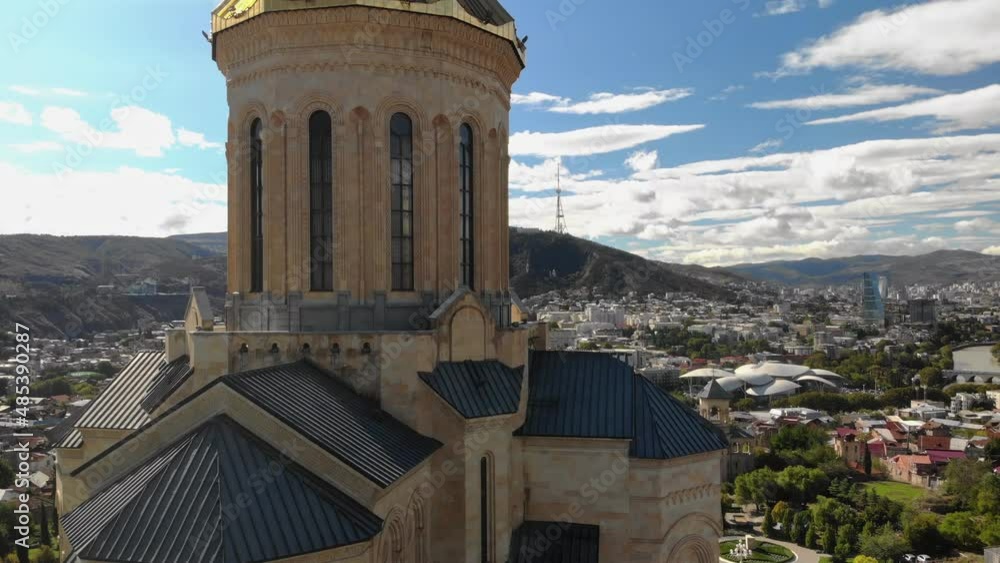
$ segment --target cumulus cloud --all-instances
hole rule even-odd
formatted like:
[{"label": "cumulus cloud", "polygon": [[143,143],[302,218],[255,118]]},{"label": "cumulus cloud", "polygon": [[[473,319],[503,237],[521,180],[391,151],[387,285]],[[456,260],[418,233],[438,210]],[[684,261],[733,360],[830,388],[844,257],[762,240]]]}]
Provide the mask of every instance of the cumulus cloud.
[{"label": "cumulus cloud", "polygon": [[155,157],[162,156],[164,150],[174,145],[176,138],[169,118],[165,116],[137,106],[117,107],[111,111],[110,120],[103,123],[101,128],[97,128],[88,123],[73,109],[62,107],[48,107],[43,110],[41,120],[44,127],[60,135],[65,141],[93,148],[130,150],[143,157]]},{"label": "cumulus cloud", "polygon": [[575,101],[571,99],[538,92],[533,92],[526,95],[512,94],[512,103],[522,105],[541,107],[548,112],[580,115],[591,114],[615,114],[638,111],[685,98],[693,95],[693,90],[685,88],[673,89],[639,89],[633,92],[619,93],[602,92],[591,94],[587,100]]},{"label": "cumulus cloud", "polygon": [[[226,230],[226,184],[203,183],[176,175],[125,168],[106,172],[70,171],[63,174],[39,173],[0,161],[0,185],[19,187],[5,194],[6,219],[0,223],[0,233],[36,233],[62,235],[106,235],[163,236],[176,233],[181,227],[187,232],[210,232]],[[59,205],[46,204],[57,201]]]},{"label": "cumulus cloud", "polygon": [[196,147],[202,149],[214,149],[221,148],[223,144],[216,142],[209,142],[203,133],[200,133],[181,128],[177,130],[177,141],[183,146],[187,146]]},{"label": "cumulus cloud", "polygon": [[[827,149],[695,162],[669,167],[635,171],[619,179],[595,174],[570,180],[570,193],[564,194],[563,203],[573,234],[590,238],[625,237],[646,241],[647,255],[662,260],[711,265],[813,256],[830,257],[875,252],[894,254],[920,253],[950,246],[978,251],[995,243],[996,235],[968,229],[943,238],[893,232],[895,227],[933,221],[946,213],[957,219],[971,219],[983,206],[1000,204],[1000,161],[994,157],[1000,150],[1000,134],[978,135],[869,141]],[[511,199],[511,222],[524,227],[550,228],[555,201],[545,193]],[[615,213],[607,213],[608,202],[613,202]]]},{"label": "cumulus cloud", "polygon": [[996,31],[1000,26],[1000,3],[995,0],[940,0],[910,5],[890,10],[874,10],[861,15],[855,21],[802,48],[784,55],[778,74],[804,73],[819,68],[855,67],[876,70],[911,71],[935,75],[957,75],[967,73],[1000,61],[1000,35]]},{"label": "cumulus cloud", "polygon": [[42,88],[32,87],[21,85],[11,85],[9,90],[22,95],[35,97],[44,96],[86,97],[88,93],[78,90],[64,87]]},{"label": "cumulus cloud", "polygon": [[751,103],[750,107],[761,109],[792,109],[817,110],[835,108],[863,106],[902,101],[929,94],[940,94],[939,90],[931,88],[903,84],[887,85],[868,84],[837,94],[831,94],[817,93],[811,96],[792,99],[779,100]]},{"label": "cumulus cloud", "polygon": [[702,129],[705,125],[661,125],[646,124],[642,125],[612,125],[600,126],[555,133],[545,133],[526,131],[516,133],[510,137],[509,149],[510,155],[530,155],[546,157],[567,156],[582,156],[608,153],[633,148],[648,142],[659,140],[675,135]]},{"label": "cumulus cloud", "polygon": [[944,95],[901,105],[866,111],[848,115],[809,121],[807,125],[818,125],[860,121],[882,122],[924,117],[934,119],[936,123],[935,131],[943,133],[972,129],[981,129],[1000,125],[1000,114],[997,110],[1000,105],[1000,84],[994,84],[986,87],[961,93]]},{"label": "cumulus cloud", "polygon": [[649,151],[638,151],[631,154],[626,160],[625,164],[635,172],[645,172],[654,169],[657,163],[658,156],[658,152],[654,150]]},{"label": "cumulus cloud", "polygon": [[20,125],[31,125],[33,121],[32,115],[28,111],[22,104],[11,102],[0,101],[0,122],[5,122]]},{"label": "cumulus cloud", "polygon": [[28,154],[44,152],[51,152],[58,151],[63,149],[63,145],[57,142],[51,141],[37,141],[31,142],[7,145],[10,148],[18,152]]},{"label": "cumulus cloud", "polygon": [[996,256],[1000,256],[1000,246],[992,246],[984,249],[982,253]]}]

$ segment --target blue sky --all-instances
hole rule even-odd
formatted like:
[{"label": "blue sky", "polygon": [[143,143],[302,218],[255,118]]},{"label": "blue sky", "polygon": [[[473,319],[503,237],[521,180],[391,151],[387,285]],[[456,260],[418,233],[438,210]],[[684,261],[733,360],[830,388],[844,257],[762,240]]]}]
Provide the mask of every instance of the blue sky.
[{"label": "blue sky", "polygon": [[[528,66],[515,86],[511,125],[511,222],[516,225],[549,228],[554,224],[553,184],[560,155],[569,232],[662,260],[707,264],[875,253],[908,254],[958,247],[1000,255],[1000,4],[993,0],[942,0],[904,3],[855,0],[706,0],[695,2],[653,2],[641,0],[505,0],[521,35],[528,35]],[[162,235],[225,229],[225,87],[200,32],[208,28],[212,0],[102,0],[100,9],[80,0],[46,0],[5,4],[0,33],[0,179],[8,205],[0,232]]]}]

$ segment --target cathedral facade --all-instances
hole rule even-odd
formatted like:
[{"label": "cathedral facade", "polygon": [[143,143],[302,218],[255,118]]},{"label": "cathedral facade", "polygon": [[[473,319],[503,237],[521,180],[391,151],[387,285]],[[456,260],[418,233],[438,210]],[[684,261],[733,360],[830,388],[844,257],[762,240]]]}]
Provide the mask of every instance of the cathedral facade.
[{"label": "cathedral facade", "polygon": [[656,562],[713,563],[719,559],[721,459],[726,440],[713,426],[610,355],[545,351],[546,325],[531,322],[509,287],[507,153],[511,88],[528,60],[511,15],[495,0],[225,0],[213,13],[212,53],[228,85],[228,292],[218,316],[205,290],[193,290],[183,328],[168,332],[165,352],[140,353],[79,418],[58,445],[57,497],[64,559],[95,563],[294,562],[437,563]]}]

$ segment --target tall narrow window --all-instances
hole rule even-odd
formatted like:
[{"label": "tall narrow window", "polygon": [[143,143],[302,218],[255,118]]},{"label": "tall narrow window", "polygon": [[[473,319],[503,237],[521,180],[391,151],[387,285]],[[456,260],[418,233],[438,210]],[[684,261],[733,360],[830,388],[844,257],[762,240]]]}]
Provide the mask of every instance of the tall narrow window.
[{"label": "tall narrow window", "polygon": [[406,114],[398,113],[392,116],[390,124],[390,171],[391,193],[391,217],[392,289],[398,291],[412,291],[414,287],[413,226],[413,166],[412,121]]},{"label": "tall narrow window", "polygon": [[481,498],[481,563],[492,563],[492,558],[490,552],[492,529],[492,505],[491,498],[492,484],[490,480],[490,458],[483,456],[480,463]]},{"label": "tall narrow window", "polygon": [[333,172],[332,149],[332,123],[329,113],[317,110],[310,118],[309,125],[310,166],[310,249],[311,289],[315,291],[333,291]]},{"label": "tall narrow window", "polygon": [[472,128],[467,124],[462,124],[460,132],[459,177],[460,199],[460,282],[469,288],[474,290],[474,236],[473,185],[474,163],[473,136]]},{"label": "tall narrow window", "polygon": [[264,223],[264,196],[262,138],[262,123],[260,119],[256,119],[251,123],[250,138],[250,227],[251,245],[250,252],[251,268],[250,292],[261,292],[263,287]]}]

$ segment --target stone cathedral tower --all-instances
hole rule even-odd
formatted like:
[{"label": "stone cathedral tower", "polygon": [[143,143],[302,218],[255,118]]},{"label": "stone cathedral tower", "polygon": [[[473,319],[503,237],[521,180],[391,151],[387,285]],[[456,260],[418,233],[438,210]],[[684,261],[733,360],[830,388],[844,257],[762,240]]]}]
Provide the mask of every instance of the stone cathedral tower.
[{"label": "stone cathedral tower", "polygon": [[88,409],[68,423],[57,447],[62,552],[68,561],[138,563],[321,563],[717,562],[721,455],[727,442],[712,426],[616,359],[602,354],[533,352],[528,344],[546,341],[546,326],[530,323],[508,284],[507,145],[511,87],[525,66],[526,51],[509,13],[495,0],[225,0],[213,13],[212,51],[227,82],[229,190],[228,290],[218,315],[204,289],[193,290],[183,328],[168,332],[165,352],[140,353]]}]

